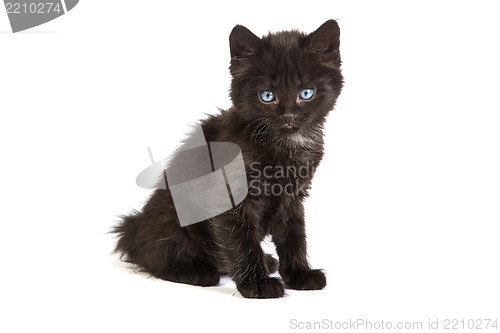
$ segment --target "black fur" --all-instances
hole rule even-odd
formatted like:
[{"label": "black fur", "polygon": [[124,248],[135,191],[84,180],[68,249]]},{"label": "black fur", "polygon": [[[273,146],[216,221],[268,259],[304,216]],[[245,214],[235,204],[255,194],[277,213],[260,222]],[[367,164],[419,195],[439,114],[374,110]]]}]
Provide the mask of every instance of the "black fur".
[{"label": "black fur", "polygon": [[[255,298],[276,298],[284,295],[284,288],[310,290],[323,289],[326,284],[325,275],[319,270],[311,270],[307,259],[303,204],[315,170],[323,157],[323,126],[327,115],[333,108],[343,84],[340,68],[339,29],[335,21],[331,20],[309,35],[296,31],[283,31],[259,38],[243,26],[236,26],[230,34],[231,70],[232,79],[230,96],[234,107],[202,121],[202,127],[207,141],[222,141],[233,142],[241,148],[247,173],[249,194],[236,208],[206,221],[184,227],[180,226],[169,189],[157,189],[140,212],[125,216],[114,230],[118,235],[116,250],[128,261],[137,265],[154,276],[166,280],[202,286],[218,285],[220,274],[229,274],[244,297]],[[261,242],[267,234],[271,235],[279,257],[279,271],[283,281],[268,276],[278,268],[278,261],[263,252]],[[264,103],[259,96],[259,92],[272,89],[278,99],[274,103]],[[309,100],[297,99],[299,91],[306,88],[315,88],[315,96]],[[289,189],[288,193],[268,193],[272,187]],[[292,171],[286,174],[278,170]]]}]

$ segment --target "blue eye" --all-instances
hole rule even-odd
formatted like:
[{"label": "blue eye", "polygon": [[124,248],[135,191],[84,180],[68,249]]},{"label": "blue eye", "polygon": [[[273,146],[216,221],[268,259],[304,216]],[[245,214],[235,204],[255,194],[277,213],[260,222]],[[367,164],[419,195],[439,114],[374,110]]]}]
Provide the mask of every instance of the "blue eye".
[{"label": "blue eye", "polygon": [[299,95],[300,99],[304,100],[308,100],[312,98],[313,97],[315,92],[313,88],[308,88],[300,91]]},{"label": "blue eye", "polygon": [[268,103],[269,103],[275,100],[275,96],[273,92],[271,91],[264,91],[260,92],[260,97],[263,102]]}]

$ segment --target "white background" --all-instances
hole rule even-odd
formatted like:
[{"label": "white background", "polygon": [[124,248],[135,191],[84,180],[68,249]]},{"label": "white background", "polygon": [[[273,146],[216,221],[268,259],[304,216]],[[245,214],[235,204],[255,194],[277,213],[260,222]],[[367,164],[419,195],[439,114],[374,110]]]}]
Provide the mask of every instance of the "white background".
[{"label": "white background", "polygon": [[[294,331],[289,320],[306,321],[364,319],[375,321],[423,321],[425,329],[429,318],[434,320],[500,317],[500,232],[500,115],[499,88],[500,66],[498,6],[492,1],[443,2],[253,1],[225,3],[182,1],[82,1],[65,16],[23,33],[11,34],[7,14],[0,14],[0,200],[2,211],[0,219],[0,332],[119,332],[240,331]],[[231,281],[223,280],[220,287],[200,288],[156,280],[132,271],[113,254],[114,238],[107,233],[120,215],[139,208],[150,192],[135,186],[135,176],[150,164],[146,147],[151,146],[157,158],[168,156],[194,121],[229,105],[228,36],[234,24],[244,24],[259,36],[275,30],[296,28],[310,33],[330,17],[339,20],[345,88],[326,126],[326,156],[318,171],[306,208],[310,260],[315,267],[326,270],[329,284],[325,290],[314,292],[289,291],[286,298],[274,300],[248,300],[240,297]]]}]

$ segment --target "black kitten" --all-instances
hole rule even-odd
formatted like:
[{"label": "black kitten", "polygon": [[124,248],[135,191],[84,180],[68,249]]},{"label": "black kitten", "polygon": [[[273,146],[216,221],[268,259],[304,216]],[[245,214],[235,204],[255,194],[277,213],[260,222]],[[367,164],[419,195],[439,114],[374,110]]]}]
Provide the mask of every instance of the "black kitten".
[{"label": "black kitten", "polygon": [[[303,202],[315,171],[323,155],[323,127],[327,114],[332,110],[343,85],[339,47],[339,28],[335,20],[329,20],[314,32],[308,35],[295,31],[284,31],[259,38],[242,25],[235,26],[230,35],[231,69],[232,80],[230,96],[234,106],[201,122],[206,141],[221,141],[232,142],[240,147],[247,174],[248,196],[233,209],[202,222],[181,227],[169,188],[156,190],[141,211],[124,217],[114,230],[120,236],[115,250],[121,253],[127,261],[135,264],[156,277],[171,281],[203,286],[218,285],[220,274],[229,274],[244,297],[255,298],[276,298],[284,295],[284,286],[291,289],[310,290],[323,289],[326,284],[325,275],[319,270],[311,269],[307,260]],[[280,262],[263,252],[260,243],[267,234],[271,234]],[[283,281],[268,276],[278,269]]]}]

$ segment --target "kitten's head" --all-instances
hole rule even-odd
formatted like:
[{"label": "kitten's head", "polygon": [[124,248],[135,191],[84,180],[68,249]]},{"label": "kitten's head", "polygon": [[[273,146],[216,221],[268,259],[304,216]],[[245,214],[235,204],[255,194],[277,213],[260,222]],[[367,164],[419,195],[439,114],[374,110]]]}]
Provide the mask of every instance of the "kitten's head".
[{"label": "kitten's head", "polygon": [[307,35],[298,31],[286,31],[275,33],[259,38],[246,28],[237,24],[232,31],[230,37],[231,62],[230,69],[232,79],[230,96],[237,110],[239,118],[252,132],[253,137],[271,138],[280,142],[289,141],[303,142],[318,139],[326,116],[333,108],[342,88],[343,81],[340,69],[339,38],[340,33],[338,25],[335,20],[329,20],[311,34]]}]

